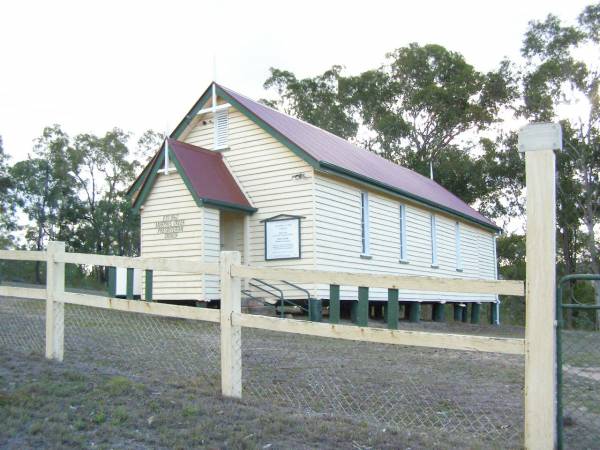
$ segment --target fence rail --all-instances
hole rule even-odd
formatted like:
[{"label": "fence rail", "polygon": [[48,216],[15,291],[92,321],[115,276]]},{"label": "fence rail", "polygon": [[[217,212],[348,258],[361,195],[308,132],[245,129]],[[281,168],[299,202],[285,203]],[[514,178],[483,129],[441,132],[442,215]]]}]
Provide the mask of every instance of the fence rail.
[{"label": "fence rail", "polygon": [[[332,285],[356,285],[365,288],[374,287],[385,288],[396,293],[400,289],[500,294],[522,296],[524,291],[522,282],[472,280],[348,273],[242,266],[238,252],[222,252],[219,264],[207,264],[186,260],[117,257],[64,252],[64,244],[51,242],[47,252],[0,252],[1,259],[47,261],[48,265],[46,289],[41,289],[0,286],[0,296],[19,297],[46,300],[46,357],[63,361],[65,330],[65,304],[92,311],[110,310],[120,313],[134,313],[149,316],[184,319],[218,324],[220,329],[220,366],[221,394],[240,399],[242,395],[242,328],[283,335],[325,338],[338,342],[351,341],[356,345],[391,346],[399,349],[424,348],[463,351],[475,354],[506,355],[525,355],[525,339],[494,337],[436,332],[400,330],[304,321],[241,313],[241,279],[246,278],[286,279],[306,283],[320,283]],[[220,274],[221,308],[217,310],[69,292],[64,289],[65,263],[122,267],[175,272]],[[357,405],[356,408],[369,417],[392,417],[376,408]],[[386,408],[395,408],[375,386],[368,397],[386,403]],[[344,399],[320,402],[345,411],[350,408]],[[398,395],[413,395],[417,400],[421,394],[413,390],[405,392],[398,385]],[[338,386],[327,386],[333,396],[343,395]],[[249,386],[248,394],[255,397],[260,391],[257,386]],[[255,367],[249,362],[250,378],[256,380]],[[249,335],[251,346],[261,341]],[[289,391],[282,391],[282,398],[291,398]],[[403,420],[397,411],[393,415],[395,421]],[[466,416],[461,416],[456,423],[466,423]],[[424,405],[423,415],[434,406]],[[306,386],[307,392],[314,390],[315,386]],[[336,374],[345,373],[346,369],[341,369]],[[435,405],[434,398],[427,401]],[[472,374],[477,377],[479,368]],[[329,369],[319,369],[329,373]]]}]

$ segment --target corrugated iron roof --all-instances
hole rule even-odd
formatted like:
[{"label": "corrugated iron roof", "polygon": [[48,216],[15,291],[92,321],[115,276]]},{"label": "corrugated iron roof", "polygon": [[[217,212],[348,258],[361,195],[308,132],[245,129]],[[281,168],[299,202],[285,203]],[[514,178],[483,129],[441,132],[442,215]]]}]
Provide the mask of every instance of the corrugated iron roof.
[{"label": "corrugated iron roof", "polygon": [[434,181],[415,172],[385,159],[375,153],[359,147],[329,132],[266,106],[230,89],[217,84],[218,87],[258,118],[290,141],[318,163],[324,170],[338,168],[342,171],[393,189],[424,200],[429,203],[452,211],[499,230],[497,225],[446,189]]},{"label": "corrugated iron roof", "polygon": [[225,205],[237,206],[248,209],[254,209],[242,191],[223,161],[222,154],[196,146],[178,141],[174,139],[168,139],[169,151],[174,153],[177,160],[198,197],[208,203],[221,203]]}]

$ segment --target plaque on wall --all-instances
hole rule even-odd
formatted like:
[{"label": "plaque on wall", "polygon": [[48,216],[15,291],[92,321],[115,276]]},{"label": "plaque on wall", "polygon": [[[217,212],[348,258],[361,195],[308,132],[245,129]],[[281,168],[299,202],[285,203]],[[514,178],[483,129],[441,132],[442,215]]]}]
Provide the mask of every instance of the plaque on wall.
[{"label": "plaque on wall", "polygon": [[301,226],[300,224],[301,216],[279,215],[262,221],[265,227],[264,235],[265,239],[265,260],[301,259]]}]

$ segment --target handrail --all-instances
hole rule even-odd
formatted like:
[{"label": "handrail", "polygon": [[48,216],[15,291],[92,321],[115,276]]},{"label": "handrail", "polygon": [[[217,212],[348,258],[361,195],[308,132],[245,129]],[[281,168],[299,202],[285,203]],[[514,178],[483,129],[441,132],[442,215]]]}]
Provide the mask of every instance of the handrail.
[{"label": "handrail", "polygon": [[[284,300],[283,292],[279,289],[275,287],[272,288],[279,291],[280,295],[278,296],[272,292],[258,285],[253,283],[250,281],[248,284],[253,287],[258,289],[269,294],[270,295],[279,299],[280,300],[282,305]],[[281,313],[282,319],[284,316],[283,309],[282,307]],[[265,284],[269,287],[273,287],[267,283],[262,282]],[[259,282],[263,281],[256,279],[252,279]]]},{"label": "handrail", "polygon": [[[308,290],[301,287],[290,282],[283,280],[279,280],[283,283],[294,288],[303,292],[307,295],[307,305],[311,304],[310,303],[311,298],[310,293]],[[285,299],[285,301],[295,306],[308,313],[309,309],[302,306],[291,300],[289,300]]]}]

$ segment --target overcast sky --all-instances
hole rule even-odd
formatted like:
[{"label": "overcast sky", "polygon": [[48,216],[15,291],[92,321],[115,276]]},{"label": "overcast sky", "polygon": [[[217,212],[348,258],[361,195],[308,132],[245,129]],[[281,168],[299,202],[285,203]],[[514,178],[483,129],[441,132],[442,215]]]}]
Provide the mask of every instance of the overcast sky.
[{"label": "overcast sky", "polygon": [[352,73],[378,66],[384,59],[385,53],[412,42],[437,43],[464,54],[468,62],[480,70],[491,70],[505,56],[516,58],[528,21],[553,13],[568,21],[572,21],[589,1],[570,0],[502,1],[341,1],[207,1],[39,1],[13,0],[0,3],[0,132],[6,150],[16,159],[23,159],[31,149],[32,143],[46,125],[59,124],[70,134],[89,132],[101,134],[115,126],[139,134],[147,129],[172,130],[213,78],[213,54],[217,58],[217,81],[256,99],[264,96],[262,85],[271,66],[290,70],[300,76],[314,76],[334,64],[344,65]]}]

